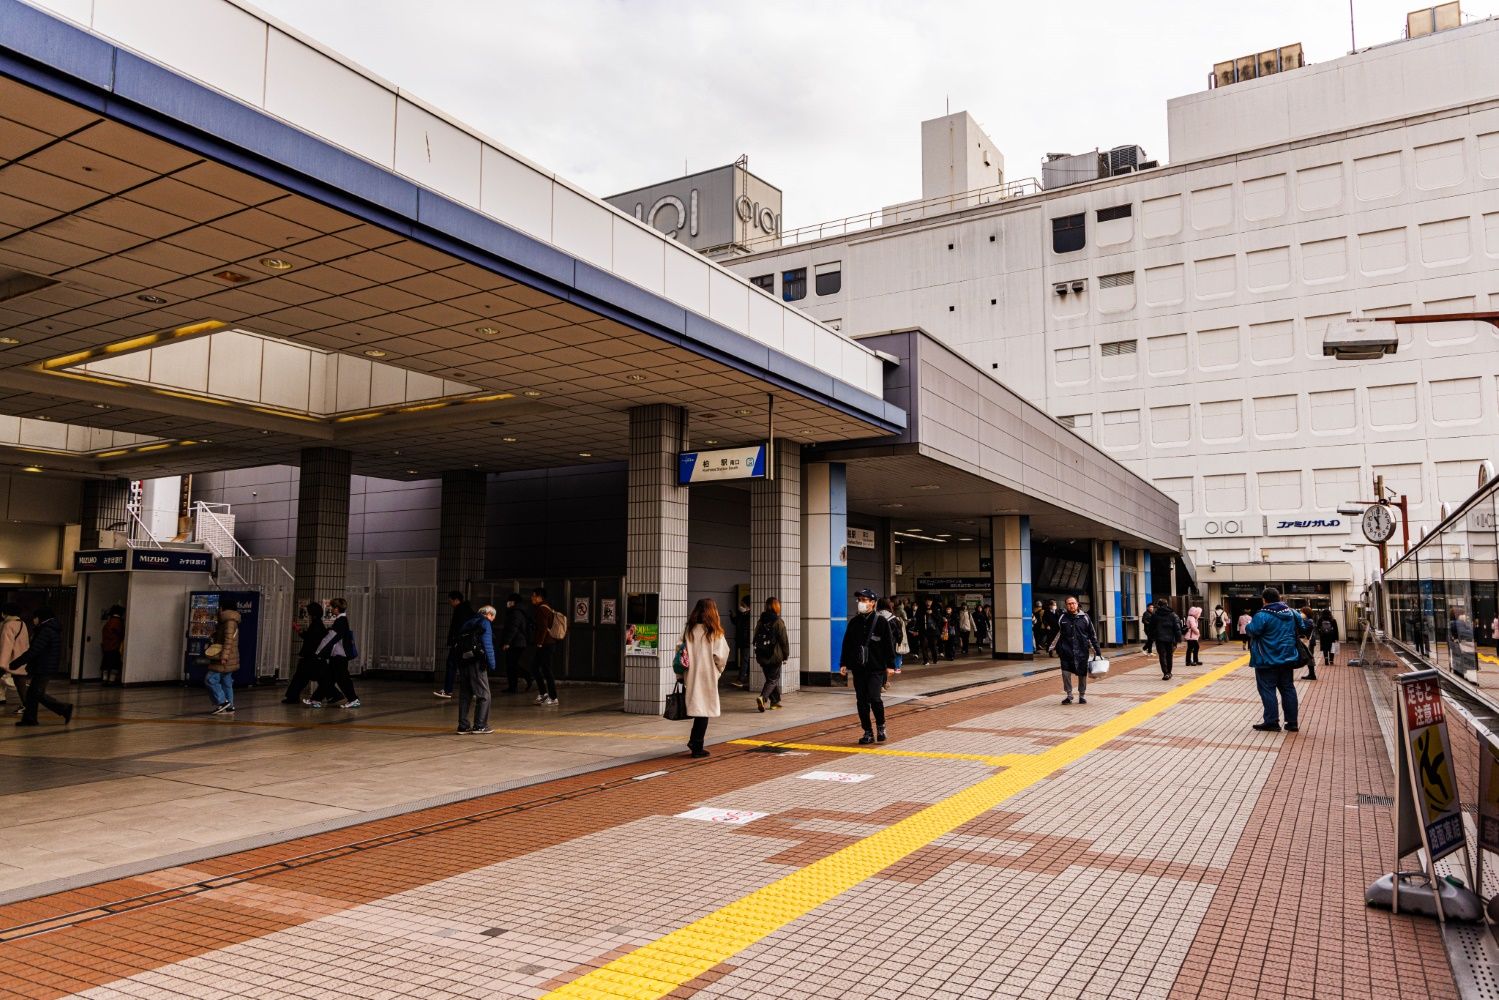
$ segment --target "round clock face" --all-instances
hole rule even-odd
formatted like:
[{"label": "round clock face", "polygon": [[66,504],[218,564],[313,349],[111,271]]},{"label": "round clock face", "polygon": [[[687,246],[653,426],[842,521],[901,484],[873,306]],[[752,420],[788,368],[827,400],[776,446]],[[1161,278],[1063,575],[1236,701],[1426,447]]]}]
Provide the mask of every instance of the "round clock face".
[{"label": "round clock face", "polygon": [[1380,543],[1386,541],[1393,535],[1395,527],[1394,519],[1388,507],[1381,504],[1371,506],[1365,511],[1362,522],[1363,533],[1370,542]]}]

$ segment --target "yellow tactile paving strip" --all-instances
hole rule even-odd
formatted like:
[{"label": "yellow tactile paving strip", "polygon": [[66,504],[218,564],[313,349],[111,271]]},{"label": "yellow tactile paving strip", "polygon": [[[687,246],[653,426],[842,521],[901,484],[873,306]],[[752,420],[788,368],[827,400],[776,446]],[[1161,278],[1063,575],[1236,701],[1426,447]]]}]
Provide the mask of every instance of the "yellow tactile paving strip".
[{"label": "yellow tactile paving strip", "polygon": [[814,910],[1033,785],[1244,666],[1249,658],[1244,656],[1185,683],[1044,752],[1029,756],[1009,755],[1010,767],[893,825],[766,886],[546,994],[544,1000],[594,1000],[601,997],[659,1000],[779,929]]}]

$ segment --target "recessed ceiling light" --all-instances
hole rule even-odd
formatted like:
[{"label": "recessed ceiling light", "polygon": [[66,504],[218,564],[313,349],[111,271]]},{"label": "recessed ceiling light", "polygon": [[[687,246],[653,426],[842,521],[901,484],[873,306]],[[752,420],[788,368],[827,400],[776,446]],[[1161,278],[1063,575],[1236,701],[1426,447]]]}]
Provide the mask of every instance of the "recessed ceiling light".
[{"label": "recessed ceiling light", "polygon": [[150,294],[142,294],[137,296],[138,300],[150,304],[165,304],[167,300],[162,297]]},{"label": "recessed ceiling light", "polygon": [[250,280],[249,276],[241,273],[229,270],[217,272],[212,275],[221,280],[234,284],[243,283]]},{"label": "recessed ceiling light", "polygon": [[382,358],[387,356],[387,352],[379,349],[369,349],[362,352],[367,356],[373,358]]},{"label": "recessed ceiling light", "polygon": [[408,469],[407,472],[408,475],[414,475],[418,474],[418,470],[414,469]]},{"label": "recessed ceiling light", "polygon": [[39,415],[35,418],[41,421],[51,421],[53,418],[47,415]]},{"label": "recessed ceiling light", "polygon": [[885,509],[899,509],[905,506],[903,503],[893,502],[891,503],[886,503],[879,505]]},{"label": "recessed ceiling light", "polygon": [[974,540],[972,537],[960,537],[957,539],[961,542],[970,542]]},{"label": "recessed ceiling light", "polygon": [[30,473],[39,473],[42,471],[42,467],[36,466],[25,466],[22,471]]},{"label": "recessed ceiling light", "polygon": [[584,451],[586,452],[579,452],[577,457],[584,458],[591,458],[593,453]]},{"label": "recessed ceiling light", "polygon": [[627,381],[636,382],[642,382],[646,380],[647,376],[639,373],[633,373],[626,376],[625,377]]},{"label": "recessed ceiling light", "polygon": [[534,390],[527,390],[522,393],[523,395],[529,398],[538,398],[543,395],[540,391]]},{"label": "recessed ceiling light", "polygon": [[262,435],[268,435],[272,432],[266,429],[263,429],[258,432]]},{"label": "recessed ceiling light", "polygon": [[502,441],[506,443],[515,443],[518,439],[512,436],[506,436],[502,437]]},{"label": "recessed ceiling light", "polygon": [[109,409],[108,404],[100,403],[92,404],[95,409],[101,409],[99,410]]},{"label": "recessed ceiling light", "polygon": [[17,339],[9,336],[0,337],[0,345],[8,345],[6,346],[16,345],[21,342]]},{"label": "recessed ceiling light", "polygon": [[492,336],[498,334],[499,332],[498,328],[491,326],[481,326],[476,329],[476,333],[485,336]]},{"label": "recessed ceiling light", "polygon": [[719,443],[718,439],[706,439],[705,444],[711,445],[715,445]]},{"label": "recessed ceiling light", "polygon": [[750,408],[739,408],[734,411],[734,414],[744,416],[751,415],[754,411]]},{"label": "recessed ceiling light", "polygon": [[259,263],[263,266],[269,269],[279,271],[284,271],[292,269],[295,266],[291,263],[282,259],[273,257],[261,258]]}]

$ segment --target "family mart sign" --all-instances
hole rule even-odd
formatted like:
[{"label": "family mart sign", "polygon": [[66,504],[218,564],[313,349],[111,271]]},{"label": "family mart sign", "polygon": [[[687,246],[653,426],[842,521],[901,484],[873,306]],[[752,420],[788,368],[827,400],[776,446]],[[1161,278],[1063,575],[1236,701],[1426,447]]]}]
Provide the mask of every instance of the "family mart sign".
[{"label": "family mart sign", "polygon": [[1351,531],[1353,519],[1335,512],[1317,512],[1313,511],[1279,515],[1265,515],[1265,534],[1272,536],[1297,535],[1348,535]]}]

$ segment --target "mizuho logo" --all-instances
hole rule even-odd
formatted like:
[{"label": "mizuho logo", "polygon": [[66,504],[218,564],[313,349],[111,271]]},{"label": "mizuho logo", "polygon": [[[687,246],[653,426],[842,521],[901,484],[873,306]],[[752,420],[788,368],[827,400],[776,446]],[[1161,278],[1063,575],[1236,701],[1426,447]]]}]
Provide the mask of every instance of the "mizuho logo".
[{"label": "mizuho logo", "polygon": [[138,558],[140,562],[148,564],[161,565],[169,563],[170,559],[164,556],[158,556],[140,555]]},{"label": "mizuho logo", "polygon": [[1320,519],[1303,519],[1283,520],[1277,521],[1277,529],[1308,528],[1337,528],[1342,526],[1343,522],[1339,518]]}]

